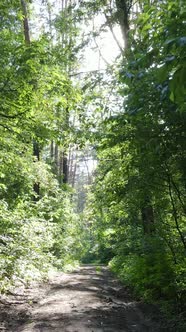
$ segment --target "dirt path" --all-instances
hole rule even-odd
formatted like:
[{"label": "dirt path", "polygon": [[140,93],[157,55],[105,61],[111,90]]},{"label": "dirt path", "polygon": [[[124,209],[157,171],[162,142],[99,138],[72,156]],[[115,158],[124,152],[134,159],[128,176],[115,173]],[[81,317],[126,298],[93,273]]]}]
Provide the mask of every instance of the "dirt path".
[{"label": "dirt path", "polygon": [[139,302],[132,300],[126,288],[122,287],[120,283],[113,277],[106,267],[101,267],[99,270],[91,266],[84,266],[69,274],[59,273],[55,275],[50,282],[50,285],[39,291],[41,299],[37,300],[38,290],[35,290],[36,293],[30,297],[32,300],[28,297],[26,302],[17,301],[9,310],[9,318],[5,309],[4,316],[0,315],[4,321],[0,326],[0,331],[23,332],[121,332],[145,332],[168,331],[159,327],[152,318],[154,314],[150,307]]}]

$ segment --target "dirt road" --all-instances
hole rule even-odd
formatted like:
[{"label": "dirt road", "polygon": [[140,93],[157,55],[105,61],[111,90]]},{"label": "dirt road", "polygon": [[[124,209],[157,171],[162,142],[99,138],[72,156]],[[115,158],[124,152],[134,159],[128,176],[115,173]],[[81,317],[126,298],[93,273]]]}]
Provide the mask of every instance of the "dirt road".
[{"label": "dirt road", "polygon": [[[0,331],[25,332],[122,332],[146,332],[167,331],[161,327],[152,319],[153,313],[150,307],[139,302],[132,300],[128,292],[127,288],[123,287],[113,276],[106,267],[97,268],[92,266],[84,266],[69,274],[57,273],[50,282],[49,286],[43,291],[42,296],[38,303],[34,303],[34,298],[30,301],[29,308],[22,308],[22,319],[21,316],[21,310],[20,306],[25,306],[25,303],[15,303],[13,311],[10,310],[10,319],[1,326]],[[2,317],[7,320],[7,314]],[[30,314],[26,311],[30,310]]]}]

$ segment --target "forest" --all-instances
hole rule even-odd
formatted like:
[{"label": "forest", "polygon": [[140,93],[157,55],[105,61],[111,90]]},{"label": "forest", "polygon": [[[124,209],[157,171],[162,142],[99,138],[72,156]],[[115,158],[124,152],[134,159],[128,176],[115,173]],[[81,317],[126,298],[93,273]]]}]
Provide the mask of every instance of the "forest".
[{"label": "forest", "polygon": [[80,264],[105,264],[132,290],[136,297],[157,305],[168,318],[177,321],[176,331],[185,331],[184,319],[186,310],[186,93],[186,0],[8,0],[0,2],[0,293],[4,294],[18,281],[24,283],[45,279],[51,269],[68,270]]}]

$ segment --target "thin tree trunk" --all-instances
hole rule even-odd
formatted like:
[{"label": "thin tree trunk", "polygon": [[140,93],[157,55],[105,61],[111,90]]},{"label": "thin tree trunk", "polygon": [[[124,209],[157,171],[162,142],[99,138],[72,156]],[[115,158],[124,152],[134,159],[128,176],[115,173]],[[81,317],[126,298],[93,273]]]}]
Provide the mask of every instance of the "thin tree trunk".
[{"label": "thin tree trunk", "polygon": [[63,183],[67,183],[68,181],[68,159],[66,154],[64,152],[63,155]]},{"label": "thin tree trunk", "polygon": [[[22,0],[21,1],[21,5],[23,16],[23,30],[25,41],[25,45],[29,47],[31,42],[30,41],[30,36],[28,19],[28,15],[26,1]],[[40,153],[39,146],[38,142],[34,140],[33,143],[33,155],[35,159],[35,161],[39,161],[40,157]],[[35,182],[33,188],[36,195],[34,195],[34,199],[36,202],[39,198],[40,192],[40,184]]]},{"label": "thin tree trunk", "polygon": [[59,162],[58,158],[59,156],[58,151],[58,147],[57,143],[55,143],[54,154],[55,163],[56,173],[57,177],[59,174],[59,167],[58,160]]},{"label": "thin tree trunk", "polygon": [[149,197],[148,196],[145,200],[143,207],[141,209],[142,220],[143,224],[144,234],[150,235],[151,234],[155,231],[154,220],[154,214],[151,202],[150,201]]},{"label": "thin tree trunk", "polygon": [[75,162],[74,167],[72,174],[72,186],[74,189],[75,183],[76,171],[77,165]]},{"label": "thin tree trunk", "polygon": [[63,180],[63,153],[61,149],[60,148],[59,157],[59,183],[62,184]]},{"label": "thin tree trunk", "polygon": [[25,43],[27,46],[30,46],[30,38],[29,25],[28,21],[27,6],[25,1],[23,0],[21,0],[21,4],[23,16],[23,27],[24,31]]},{"label": "thin tree trunk", "polygon": [[68,183],[71,184],[72,184],[72,176],[73,170],[72,172],[73,166],[73,152],[72,148],[69,148],[68,164]]},{"label": "thin tree trunk", "polygon": [[50,148],[50,157],[52,161],[54,157],[54,143],[55,142],[51,141]]},{"label": "thin tree trunk", "polygon": [[114,0],[116,1],[117,13],[117,17],[120,24],[121,29],[125,45],[125,49],[129,48],[128,47],[128,42],[129,24],[129,14],[126,0]]},{"label": "thin tree trunk", "polygon": [[173,195],[171,185],[171,181],[169,177],[169,194],[172,207],[173,215],[177,231],[178,231],[181,241],[185,250],[186,250],[186,242],[179,225],[179,222],[177,210],[175,205]]}]

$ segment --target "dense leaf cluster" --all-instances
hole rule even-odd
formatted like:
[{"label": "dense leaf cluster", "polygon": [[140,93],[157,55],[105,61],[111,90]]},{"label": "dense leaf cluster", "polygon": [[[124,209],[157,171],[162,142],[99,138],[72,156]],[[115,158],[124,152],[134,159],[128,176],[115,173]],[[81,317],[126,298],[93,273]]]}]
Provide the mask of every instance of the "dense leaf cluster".
[{"label": "dense leaf cluster", "polygon": [[[72,85],[66,65],[73,62],[69,59],[70,49],[67,55],[60,45],[57,50],[62,52],[60,57],[56,50],[57,46],[52,46],[51,37],[45,34],[41,34],[29,42],[25,43],[23,20],[26,18],[22,11],[21,2],[17,1],[8,1],[0,4],[0,23],[1,27],[0,38],[0,47],[1,51],[0,62],[0,158],[1,165],[0,170],[0,291],[5,291],[11,284],[21,280],[29,281],[35,278],[41,278],[54,265],[62,267],[78,258],[83,247],[80,241],[79,220],[74,214],[71,199],[71,190],[59,184],[58,177],[55,172],[54,162],[49,153],[51,141],[65,147],[69,130],[67,119],[68,110],[74,109],[79,97],[79,93],[76,87]],[[60,16],[55,25],[60,25]]]}]

